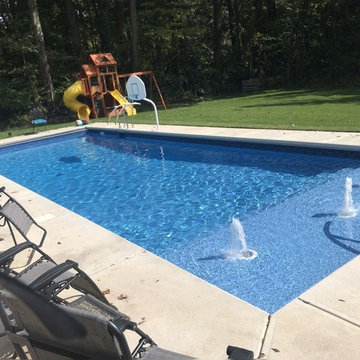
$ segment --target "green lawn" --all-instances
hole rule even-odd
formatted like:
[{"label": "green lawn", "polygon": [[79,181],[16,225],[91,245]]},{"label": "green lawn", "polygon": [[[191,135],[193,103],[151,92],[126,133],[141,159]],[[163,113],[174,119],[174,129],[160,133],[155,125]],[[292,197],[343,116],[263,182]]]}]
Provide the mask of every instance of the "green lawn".
[{"label": "green lawn", "polygon": [[[249,94],[226,98],[210,100],[186,106],[183,105],[175,108],[171,108],[166,111],[159,111],[160,124],[187,125],[213,126],[256,128],[291,129],[315,130],[360,131],[360,89],[342,89],[335,90],[312,91],[308,90],[286,91],[268,91],[257,94]],[[140,113],[135,122],[154,123],[154,118],[150,112]]]},{"label": "green lawn", "polygon": [[[159,114],[160,124],[169,125],[186,125],[232,127],[257,128],[282,129],[320,130],[335,131],[360,131],[360,88],[343,89],[319,90],[295,90],[291,91],[277,90],[261,92],[215,99],[207,99],[203,102],[196,102],[185,104],[169,106],[168,110],[162,110],[159,106]],[[139,106],[135,123],[155,124],[153,111],[147,106]],[[9,130],[0,134],[0,138],[7,137],[10,130],[13,136],[32,132],[31,126],[26,129]],[[73,122],[55,125],[49,124],[48,128],[67,126]],[[35,130],[40,131],[47,128],[40,127]],[[107,119],[98,119],[102,121],[107,121]]]}]

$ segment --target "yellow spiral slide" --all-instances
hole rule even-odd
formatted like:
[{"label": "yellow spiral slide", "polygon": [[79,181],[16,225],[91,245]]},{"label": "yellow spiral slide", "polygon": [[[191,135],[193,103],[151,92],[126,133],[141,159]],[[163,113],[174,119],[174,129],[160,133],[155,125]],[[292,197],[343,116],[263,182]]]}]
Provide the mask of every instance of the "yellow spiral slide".
[{"label": "yellow spiral slide", "polygon": [[65,106],[69,108],[71,110],[77,113],[78,119],[83,120],[89,119],[91,111],[88,105],[84,104],[77,100],[78,96],[83,94],[82,89],[81,80],[76,81],[76,82],[66,89],[63,95],[63,99]]}]

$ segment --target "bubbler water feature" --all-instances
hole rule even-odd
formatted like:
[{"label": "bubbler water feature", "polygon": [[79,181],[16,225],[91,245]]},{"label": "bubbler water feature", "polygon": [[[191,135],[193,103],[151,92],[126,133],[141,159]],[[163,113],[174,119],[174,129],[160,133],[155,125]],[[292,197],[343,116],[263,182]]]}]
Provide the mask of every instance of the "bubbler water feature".
[{"label": "bubbler water feature", "polygon": [[346,177],[345,186],[344,200],[344,204],[343,209],[339,212],[338,216],[344,218],[348,218],[353,217],[357,215],[357,210],[354,208],[352,194],[352,178],[348,177]]},{"label": "bubbler water feature", "polygon": [[248,248],[246,243],[246,239],[243,227],[240,221],[236,218],[232,218],[232,222],[230,226],[230,231],[231,235],[230,242],[230,249],[225,252],[227,259],[232,261],[239,260],[251,260],[257,257],[257,252]]}]

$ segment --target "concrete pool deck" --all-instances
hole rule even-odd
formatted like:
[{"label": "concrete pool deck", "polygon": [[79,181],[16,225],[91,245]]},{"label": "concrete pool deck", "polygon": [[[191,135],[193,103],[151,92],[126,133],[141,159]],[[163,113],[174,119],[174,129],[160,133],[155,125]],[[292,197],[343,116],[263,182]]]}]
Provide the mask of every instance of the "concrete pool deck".
[{"label": "concrete pool deck", "polygon": [[[226,359],[226,345],[240,346],[254,351],[256,357],[268,359],[355,359],[360,348],[360,256],[355,258],[275,313],[271,315],[215,287],[80,216],[1,176],[0,183],[49,231],[43,249],[59,262],[69,258],[78,262],[81,268],[90,274],[102,290],[109,290],[108,298],[123,312],[127,314],[162,347],[202,359],[217,360]],[[160,126],[159,132],[182,135],[245,139],[249,141],[291,143],[360,150],[360,133],[320,132],[166,126]],[[60,133],[65,130],[54,130],[37,134],[2,140],[0,145],[27,140],[45,135]],[[135,125],[133,129],[123,131],[148,132],[157,132],[153,125]],[[114,124],[100,123],[89,126],[104,129],[114,129],[119,127]],[[1,237],[8,239],[8,234],[0,233]],[[76,127],[64,129],[71,131]]]}]

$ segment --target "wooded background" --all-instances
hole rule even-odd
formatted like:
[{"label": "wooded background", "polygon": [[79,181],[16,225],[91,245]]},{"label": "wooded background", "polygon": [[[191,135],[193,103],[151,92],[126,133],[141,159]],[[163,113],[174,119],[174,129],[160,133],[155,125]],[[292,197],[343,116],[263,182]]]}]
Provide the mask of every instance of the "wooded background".
[{"label": "wooded background", "polygon": [[353,86],[359,81],[360,39],[360,0],[152,0],[0,0],[0,125],[1,129],[26,123],[41,112],[54,121],[60,121],[67,112],[62,103],[62,95],[65,89],[75,81],[74,74],[80,71],[81,64],[88,63],[89,53],[111,52],[117,61],[119,73],[150,70],[154,72],[167,102],[190,100],[194,98],[196,90],[200,87],[209,95],[229,94],[241,91],[241,80],[256,77],[261,79],[262,88],[286,88],[321,86]]}]

